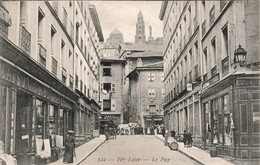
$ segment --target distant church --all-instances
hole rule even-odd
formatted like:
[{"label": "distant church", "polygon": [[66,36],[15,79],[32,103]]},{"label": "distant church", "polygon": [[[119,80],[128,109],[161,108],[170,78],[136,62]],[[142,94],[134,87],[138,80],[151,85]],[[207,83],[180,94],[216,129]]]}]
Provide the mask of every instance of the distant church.
[{"label": "distant church", "polygon": [[148,41],[146,41],[145,30],[145,24],[142,12],[141,11],[138,13],[136,27],[135,44],[140,44],[157,45],[162,45],[163,43],[162,41],[162,37],[159,37],[154,40],[154,37],[152,37],[152,28],[153,27],[149,26],[149,34]]}]

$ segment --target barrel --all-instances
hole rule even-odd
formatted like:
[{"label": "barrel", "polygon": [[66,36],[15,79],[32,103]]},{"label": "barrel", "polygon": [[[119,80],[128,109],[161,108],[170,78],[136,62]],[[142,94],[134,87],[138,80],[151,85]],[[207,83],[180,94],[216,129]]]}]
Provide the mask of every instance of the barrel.
[{"label": "barrel", "polygon": [[213,157],[217,157],[217,150],[216,146],[210,146],[209,148],[210,152],[210,156]]},{"label": "barrel", "polygon": [[173,142],[169,144],[169,147],[173,150],[178,150],[178,143],[177,142]]}]

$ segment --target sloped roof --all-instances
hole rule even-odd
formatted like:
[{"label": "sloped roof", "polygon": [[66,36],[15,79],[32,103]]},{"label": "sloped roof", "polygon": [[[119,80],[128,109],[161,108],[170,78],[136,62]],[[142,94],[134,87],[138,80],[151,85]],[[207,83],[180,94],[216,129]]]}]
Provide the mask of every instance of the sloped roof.
[{"label": "sloped roof", "polygon": [[126,44],[121,44],[122,49],[126,51],[130,51],[132,52],[139,51],[139,52],[151,50],[152,51],[161,51],[163,50],[163,46],[161,45],[155,45],[139,44],[132,44],[134,45]]},{"label": "sloped roof", "polygon": [[161,61],[159,62],[153,63],[145,65],[140,66],[138,67],[134,67],[136,68],[132,70],[126,77],[129,77],[134,75],[137,74],[138,69],[139,71],[142,70],[163,70],[163,61]]},{"label": "sloped roof", "polygon": [[162,51],[158,52],[160,51],[149,51],[151,50],[139,53],[134,53],[130,55],[127,55],[126,58],[133,58],[148,57],[163,57],[163,52]]},{"label": "sloped roof", "polygon": [[145,65],[143,65],[139,67],[136,68],[163,68],[164,64],[163,65],[163,61],[161,61],[159,62],[153,63]]}]

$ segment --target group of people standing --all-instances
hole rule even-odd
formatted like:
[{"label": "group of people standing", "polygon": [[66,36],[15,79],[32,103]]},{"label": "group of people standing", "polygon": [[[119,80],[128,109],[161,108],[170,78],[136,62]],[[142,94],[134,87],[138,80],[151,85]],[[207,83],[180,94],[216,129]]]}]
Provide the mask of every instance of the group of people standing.
[{"label": "group of people standing", "polygon": [[165,129],[164,125],[160,125],[159,124],[155,125],[147,127],[145,125],[144,130],[144,134],[146,135],[150,135],[163,134],[163,131],[165,131]]}]

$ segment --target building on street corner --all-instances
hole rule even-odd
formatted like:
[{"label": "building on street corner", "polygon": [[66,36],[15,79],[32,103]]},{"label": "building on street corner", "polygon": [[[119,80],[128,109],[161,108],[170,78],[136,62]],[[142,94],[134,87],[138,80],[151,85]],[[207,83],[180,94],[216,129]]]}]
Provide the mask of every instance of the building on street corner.
[{"label": "building on street corner", "polygon": [[124,59],[120,59],[118,51],[118,45],[123,42],[123,35],[119,30],[115,30],[110,33],[110,37],[108,38],[106,43],[103,44],[101,51],[102,53],[100,61],[101,61],[100,76],[100,88],[101,120],[101,124],[100,126],[103,134],[104,129],[104,125],[108,122],[112,121],[116,125],[123,124],[123,79],[124,81],[123,72],[123,68],[125,61]]},{"label": "building on street corner", "polygon": [[163,20],[164,28],[164,67],[165,77],[164,81],[165,87],[165,104],[164,108],[165,122],[170,130],[173,129],[180,134],[185,130],[193,134],[196,145],[201,146],[207,150],[210,146],[215,145],[220,156],[227,156],[235,160],[259,160],[260,156],[259,143],[260,135],[260,123],[259,116],[260,112],[259,103],[259,78],[260,74],[259,65],[260,58],[259,53],[259,1],[163,1],[161,7],[159,18]]},{"label": "building on street corner", "polygon": [[44,161],[50,162],[56,159],[57,148],[64,149],[64,138],[67,134],[67,130],[73,130],[76,141],[76,145],[80,145],[99,133],[99,114],[100,107],[98,103],[99,99],[99,68],[100,44],[103,40],[102,32],[95,7],[87,2],[61,1],[46,2],[42,1],[0,1],[0,8],[1,13],[0,24],[0,91],[1,95],[0,102],[0,124],[2,125],[0,129],[0,140],[4,145],[4,153],[11,155],[17,159],[18,164],[38,164]]}]

